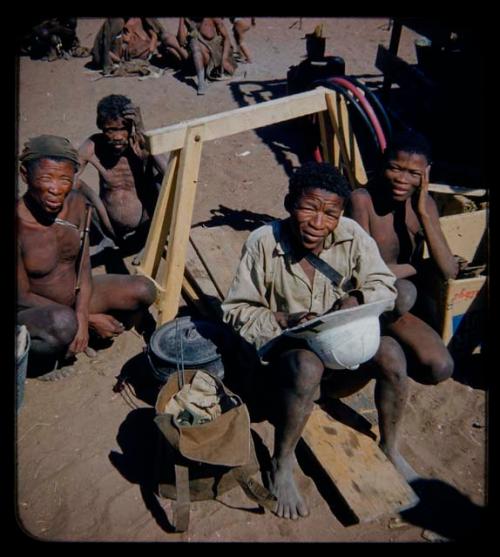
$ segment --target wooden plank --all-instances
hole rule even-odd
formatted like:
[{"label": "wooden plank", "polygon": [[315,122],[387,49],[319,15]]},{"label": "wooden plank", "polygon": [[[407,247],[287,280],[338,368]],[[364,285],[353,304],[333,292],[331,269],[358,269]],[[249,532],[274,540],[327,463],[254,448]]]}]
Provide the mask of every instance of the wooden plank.
[{"label": "wooden plank", "polygon": [[200,118],[145,132],[149,150],[154,155],[182,148],[185,142],[187,130],[195,126],[205,126],[205,141],[212,140],[291,119],[326,110],[324,87],[319,87],[314,90],[264,102]]},{"label": "wooden plank", "polygon": [[166,241],[169,225],[172,217],[173,199],[173,186],[175,183],[178,167],[180,155],[180,151],[176,151],[171,153],[169,164],[162,181],[160,193],[157,202],[146,242],[143,257],[139,267],[141,272],[146,275],[152,277],[156,276],[160,260]]},{"label": "wooden plank", "polygon": [[429,183],[429,190],[437,193],[448,194],[456,194],[474,197],[482,197],[486,195],[487,191],[486,189],[478,188],[470,188],[458,186],[454,186],[446,184]]},{"label": "wooden plank", "polygon": [[337,105],[337,93],[334,91],[329,91],[325,93],[327,107],[334,133],[338,137],[341,157],[342,162],[352,189],[356,188],[356,182],[350,163],[350,159],[345,140],[344,130],[341,127],[340,114]]},{"label": "wooden plank", "polygon": [[330,148],[331,138],[327,133],[326,122],[326,116],[324,112],[320,112],[322,113],[318,113],[318,124],[320,132],[321,153],[322,155],[323,161],[327,162],[332,163],[333,159],[333,150],[334,149]]},{"label": "wooden plank", "polygon": [[360,522],[366,522],[410,508],[418,502],[418,498],[413,490],[371,438],[336,420],[316,406],[307,423],[302,437],[352,512]]},{"label": "wooden plank", "polygon": [[184,147],[181,152],[175,190],[172,219],[169,232],[167,257],[163,279],[159,281],[164,287],[164,291],[161,296],[159,305],[160,325],[175,318],[178,309],[184,272],[186,254],[193,212],[204,134],[204,125],[188,128]]},{"label": "wooden plank", "polygon": [[339,126],[343,131],[345,139],[347,136],[349,140],[347,144],[348,148],[347,151],[349,159],[350,168],[352,168],[354,173],[355,183],[354,187],[366,186],[368,180],[357,141],[352,128],[347,107],[347,104],[344,98],[337,94],[337,96],[340,101],[340,116]]}]

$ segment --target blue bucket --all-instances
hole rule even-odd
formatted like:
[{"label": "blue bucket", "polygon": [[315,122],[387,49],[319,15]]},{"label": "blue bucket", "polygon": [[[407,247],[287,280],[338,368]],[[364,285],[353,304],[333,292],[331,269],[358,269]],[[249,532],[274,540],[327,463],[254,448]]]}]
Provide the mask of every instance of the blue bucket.
[{"label": "blue bucket", "polygon": [[[16,407],[18,412],[24,402],[24,387],[26,379],[28,360],[28,356],[31,342],[29,333],[26,327],[24,326],[17,326],[16,347]],[[20,343],[24,345],[20,349],[18,345],[23,336],[24,340]]]}]

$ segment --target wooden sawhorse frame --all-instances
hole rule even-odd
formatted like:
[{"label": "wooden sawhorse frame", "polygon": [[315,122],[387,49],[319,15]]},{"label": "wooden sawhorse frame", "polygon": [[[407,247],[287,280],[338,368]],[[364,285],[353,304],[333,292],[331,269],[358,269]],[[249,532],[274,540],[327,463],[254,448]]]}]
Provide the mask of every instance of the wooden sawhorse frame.
[{"label": "wooden sawhorse frame", "polygon": [[[185,267],[203,143],[212,140],[249,130],[312,114],[318,115],[320,129],[323,159],[339,167],[348,179],[352,188],[366,184],[367,180],[356,139],[351,128],[345,99],[333,91],[320,86],[314,90],[285,97],[145,132],[150,154],[170,153],[170,161],[164,177],[141,262],[136,271],[154,280],[159,292],[157,299],[158,326],[173,319],[177,316],[182,287],[189,296],[193,289],[185,278]],[[159,274],[160,261],[167,244],[166,263]]]}]

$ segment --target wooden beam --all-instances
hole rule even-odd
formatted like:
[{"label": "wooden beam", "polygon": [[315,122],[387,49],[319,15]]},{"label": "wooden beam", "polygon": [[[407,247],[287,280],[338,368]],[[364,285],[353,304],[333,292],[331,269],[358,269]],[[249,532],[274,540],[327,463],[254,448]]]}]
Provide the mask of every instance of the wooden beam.
[{"label": "wooden beam", "polygon": [[371,437],[333,418],[316,405],[307,423],[302,436],[305,442],[337,489],[346,504],[359,522],[366,522],[410,508],[418,502],[418,497],[403,477],[393,466]]},{"label": "wooden beam", "polygon": [[149,151],[154,155],[182,148],[185,143],[187,130],[195,126],[205,126],[205,141],[211,140],[250,130],[326,110],[324,87],[319,87],[314,90],[264,102],[177,124],[144,132],[148,145]]},{"label": "wooden beam", "polygon": [[175,182],[179,164],[180,150],[171,153],[169,164],[163,178],[160,192],[155,209],[144,250],[144,254],[139,267],[140,271],[147,276],[154,277],[156,276],[159,264],[167,238],[168,228],[172,218],[173,198],[173,186]]},{"label": "wooden beam", "polygon": [[201,154],[204,136],[204,125],[190,127],[187,131],[185,143],[180,155],[179,168],[177,175],[169,234],[167,256],[164,275],[162,282],[165,290],[161,296],[159,307],[159,317],[160,325],[175,318],[178,308],[184,272],[185,262],[197,185]]}]

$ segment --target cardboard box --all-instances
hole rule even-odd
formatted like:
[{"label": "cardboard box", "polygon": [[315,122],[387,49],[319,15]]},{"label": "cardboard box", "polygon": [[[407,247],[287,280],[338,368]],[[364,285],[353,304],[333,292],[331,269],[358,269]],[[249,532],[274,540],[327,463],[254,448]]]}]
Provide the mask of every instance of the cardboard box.
[{"label": "cardboard box", "polygon": [[[467,278],[451,279],[440,284],[439,306],[441,322],[441,335],[445,343],[454,354],[468,354],[479,351],[484,334],[487,302],[487,277],[484,274]],[[440,217],[441,227],[453,254],[461,256],[467,260],[471,266],[479,266],[487,263],[487,249],[488,245],[487,222],[488,213],[487,209],[477,211]]]}]

